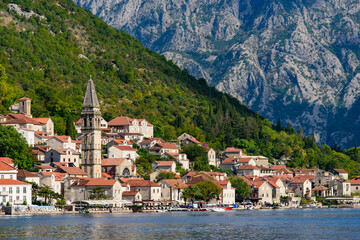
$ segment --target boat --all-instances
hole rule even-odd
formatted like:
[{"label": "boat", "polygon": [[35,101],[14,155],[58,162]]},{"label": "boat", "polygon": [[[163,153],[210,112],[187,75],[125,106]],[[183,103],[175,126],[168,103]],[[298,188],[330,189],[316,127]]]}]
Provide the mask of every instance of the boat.
[{"label": "boat", "polygon": [[223,212],[227,211],[223,208],[216,207],[214,208],[209,208],[208,210],[212,211],[213,212]]},{"label": "boat", "polygon": [[245,209],[248,210],[254,210],[254,206],[253,205],[249,205],[248,207],[247,205]]},{"label": "boat", "polygon": [[205,208],[189,208],[188,211],[197,211],[195,212],[200,211],[207,211],[207,209]]}]

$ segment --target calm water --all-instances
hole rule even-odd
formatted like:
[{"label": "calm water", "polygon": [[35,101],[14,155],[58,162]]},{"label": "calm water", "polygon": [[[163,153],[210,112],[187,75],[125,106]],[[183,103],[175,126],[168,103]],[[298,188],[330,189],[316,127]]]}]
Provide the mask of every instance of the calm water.
[{"label": "calm water", "polygon": [[77,214],[55,215],[11,216],[0,216],[0,239],[100,239],[360,239],[360,209],[297,209],[293,210],[266,210],[244,211],[233,211],[222,213],[202,212],[192,213],[161,213],[91,214],[83,215]]}]

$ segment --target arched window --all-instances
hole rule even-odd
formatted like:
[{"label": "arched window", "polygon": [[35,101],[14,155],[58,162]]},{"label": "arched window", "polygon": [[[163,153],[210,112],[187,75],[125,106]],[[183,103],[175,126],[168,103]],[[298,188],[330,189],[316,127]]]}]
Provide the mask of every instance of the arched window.
[{"label": "arched window", "polygon": [[130,176],[130,172],[128,168],[125,168],[123,171],[122,175],[125,176]]}]

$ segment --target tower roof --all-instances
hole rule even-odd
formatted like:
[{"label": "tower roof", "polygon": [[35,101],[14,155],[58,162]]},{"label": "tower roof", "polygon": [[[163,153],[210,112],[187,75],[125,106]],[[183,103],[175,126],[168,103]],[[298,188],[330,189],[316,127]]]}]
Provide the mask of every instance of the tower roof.
[{"label": "tower roof", "polygon": [[92,82],[91,76],[88,82],[87,88],[84,99],[83,106],[84,107],[93,107],[100,108],[100,107],[96,93],[96,92],[93,81]]}]

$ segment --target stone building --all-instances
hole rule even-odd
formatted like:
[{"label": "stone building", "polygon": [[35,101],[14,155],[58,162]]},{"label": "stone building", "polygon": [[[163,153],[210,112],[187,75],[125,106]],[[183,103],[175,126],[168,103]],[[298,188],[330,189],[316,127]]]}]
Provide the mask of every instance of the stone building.
[{"label": "stone building", "polygon": [[84,171],[88,174],[90,178],[101,178],[101,114],[100,107],[93,82],[91,78],[88,83],[82,108],[81,117],[81,130],[82,152],[83,157],[82,162]]}]

